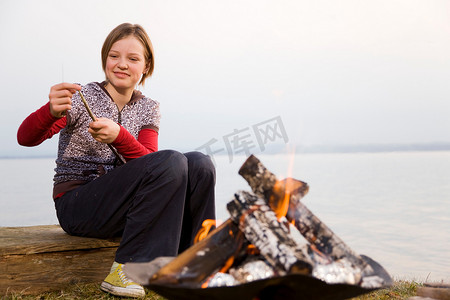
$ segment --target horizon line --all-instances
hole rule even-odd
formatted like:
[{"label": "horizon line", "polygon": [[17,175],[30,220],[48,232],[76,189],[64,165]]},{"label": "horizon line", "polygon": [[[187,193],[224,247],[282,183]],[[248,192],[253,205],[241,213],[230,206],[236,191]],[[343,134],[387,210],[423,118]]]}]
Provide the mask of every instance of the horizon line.
[{"label": "horizon line", "polygon": [[[450,142],[439,142],[435,143],[421,143],[399,144],[357,144],[353,145],[349,144],[338,145],[334,144],[295,145],[295,153],[313,154],[328,153],[370,153],[393,152],[412,152],[416,151],[431,152],[450,151]],[[0,159],[31,159],[58,158],[55,154],[44,154],[28,155],[30,154],[19,155],[15,154],[10,156],[10,154],[0,155]],[[268,154],[272,155],[281,154],[285,154],[285,144],[275,144],[262,151],[253,151],[257,154]],[[178,149],[178,151],[183,152],[193,151],[191,149]],[[215,155],[220,156],[229,155],[225,153],[223,154],[217,153]]]}]

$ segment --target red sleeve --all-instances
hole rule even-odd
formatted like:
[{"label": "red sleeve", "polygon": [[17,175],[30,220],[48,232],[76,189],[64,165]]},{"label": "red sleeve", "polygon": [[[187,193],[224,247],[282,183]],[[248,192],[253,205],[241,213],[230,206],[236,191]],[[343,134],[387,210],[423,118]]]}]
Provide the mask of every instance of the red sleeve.
[{"label": "red sleeve", "polygon": [[139,133],[137,141],[124,127],[120,126],[120,130],[119,134],[115,140],[112,144],[118,151],[127,161],[133,159],[137,158],[150,153],[158,151],[158,134],[155,130],[151,129],[142,129]]},{"label": "red sleeve", "polygon": [[51,113],[49,103],[48,103],[43,106],[31,114],[23,121],[18,130],[17,135],[17,139],[19,144],[23,146],[36,146],[40,144],[47,139],[51,138],[55,134],[59,133],[60,130],[66,126],[67,121],[66,117],[58,118],[54,117]]}]

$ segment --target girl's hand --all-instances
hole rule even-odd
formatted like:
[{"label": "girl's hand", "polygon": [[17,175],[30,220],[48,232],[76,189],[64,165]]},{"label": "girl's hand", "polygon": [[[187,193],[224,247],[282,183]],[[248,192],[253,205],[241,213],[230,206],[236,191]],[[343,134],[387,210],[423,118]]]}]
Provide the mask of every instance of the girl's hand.
[{"label": "girl's hand", "polygon": [[80,85],[68,83],[61,83],[55,85],[51,87],[49,95],[50,103],[50,111],[53,116],[59,118],[63,117],[66,113],[66,111],[71,109],[72,99],[73,94],[82,89]]},{"label": "girl's hand", "polygon": [[109,144],[113,142],[117,137],[120,131],[120,125],[111,120],[107,118],[97,118],[96,121],[90,123],[88,131],[92,136],[96,140],[103,143]]}]

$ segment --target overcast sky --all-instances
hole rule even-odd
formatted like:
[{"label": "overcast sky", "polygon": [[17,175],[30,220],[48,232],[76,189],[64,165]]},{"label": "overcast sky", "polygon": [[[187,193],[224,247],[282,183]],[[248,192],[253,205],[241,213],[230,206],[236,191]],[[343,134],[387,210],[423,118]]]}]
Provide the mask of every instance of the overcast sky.
[{"label": "overcast sky", "polygon": [[148,32],[155,48],[156,65],[154,75],[142,90],[144,94],[161,102],[162,118],[160,133],[160,148],[193,149],[215,140],[214,148],[225,148],[224,138],[237,131],[252,130],[252,126],[279,117],[290,144],[310,145],[319,144],[417,143],[450,142],[450,2],[401,0],[371,1],[298,1],[213,1],[209,0],[177,1],[60,1],[1,0],[0,5],[1,108],[0,135],[2,142],[0,155],[26,155],[55,153],[57,137],[34,149],[19,147],[16,141],[17,128],[26,116],[47,102],[50,86],[63,81],[85,83],[104,80],[101,67],[100,50],[105,37],[114,27],[123,22],[140,23]]}]

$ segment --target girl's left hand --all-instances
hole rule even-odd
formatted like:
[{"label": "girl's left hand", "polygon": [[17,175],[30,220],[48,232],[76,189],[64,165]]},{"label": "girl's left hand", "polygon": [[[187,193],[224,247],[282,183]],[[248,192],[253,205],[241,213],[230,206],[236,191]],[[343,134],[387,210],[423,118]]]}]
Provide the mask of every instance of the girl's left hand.
[{"label": "girl's left hand", "polygon": [[88,131],[92,136],[96,140],[103,143],[109,144],[113,142],[117,137],[120,131],[120,125],[111,120],[107,118],[97,118],[96,121],[90,123]]}]

